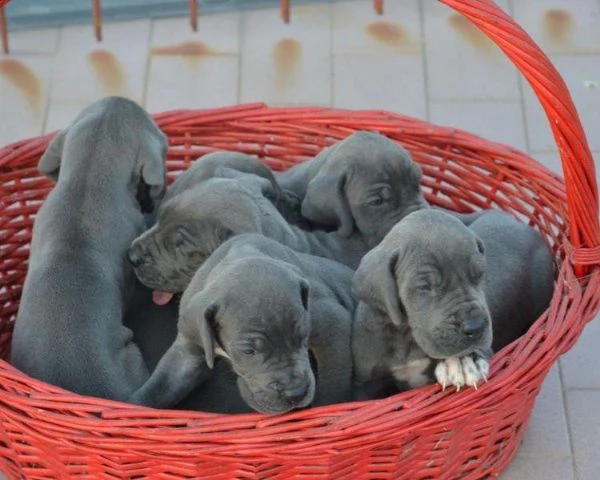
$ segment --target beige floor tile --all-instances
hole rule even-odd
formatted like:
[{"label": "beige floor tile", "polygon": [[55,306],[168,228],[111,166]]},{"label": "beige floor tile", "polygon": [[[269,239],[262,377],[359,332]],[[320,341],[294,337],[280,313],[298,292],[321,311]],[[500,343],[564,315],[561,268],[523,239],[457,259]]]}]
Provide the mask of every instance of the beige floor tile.
[{"label": "beige floor tile", "polygon": [[70,124],[76,117],[88,104],[84,103],[79,104],[73,103],[56,103],[51,101],[48,107],[48,111],[43,133],[50,133],[64,128]]},{"label": "beige floor tile", "polygon": [[368,0],[340,2],[334,4],[333,11],[333,54],[342,54],[387,55],[419,54],[422,48],[421,24],[418,3],[414,0],[395,2],[388,1],[385,6],[385,16],[378,16],[374,10],[372,2]]},{"label": "beige floor tile", "polygon": [[529,0],[525,1],[513,1],[513,10],[514,16],[517,21],[546,53],[552,55],[577,55],[600,54],[600,3],[596,0],[574,0],[570,1],[558,0]]},{"label": "beige floor tile", "polygon": [[138,20],[140,21],[109,23],[103,27],[103,43],[96,43],[90,25],[81,25],[66,27],[62,30],[56,62],[61,68],[56,68],[53,77],[51,97],[53,101],[63,103],[90,103],[106,95],[120,95],[141,102],[143,95],[147,63],[150,20]]},{"label": "beige floor tile", "polygon": [[[429,93],[431,100],[462,99],[518,99],[520,96],[517,71],[504,54],[471,23],[464,17],[451,9],[437,2],[423,2],[426,44],[426,52],[428,75]],[[507,2],[504,0],[496,2],[506,10]]]},{"label": "beige floor tile", "polygon": [[45,116],[49,83],[52,75],[53,63],[53,57],[37,56],[16,56],[0,57],[0,146],[19,140],[41,134]]},{"label": "beige floor tile", "polygon": [[553,455],[568,457],[571,453],[561,383],[557,364],[550,371],[536,400],[535,405],[519,454]]},{"label": "beige floor tile", "polygon": [[396,56],[392,57],[357,55],[335,55],[334,60],[333,91],[333,103],[335,107],[365,109],[381,109],[424,119],[426,118],[426,99],[421,56]]},{"label": "beige floor tile", "polygon": [[54,55],[57,51],[60,28],[28,30],[10,32],[9,41],[11,56],[32,55]]},{"label": "beige floor tile", "polygon": [[600,427],[600,390],[575,390],[567,392],[567,410],[571,427],[575,463],[578,480],[595,480],[599,479],[600,465]]},{"label": "beige floor tile", "polygon": [[151,45],[152,47],[145,105],[151,113],[179,108],[209,108],[236,104],[238,96],[239,34],[240,12],[201,16],[197,33],[191,30],[186,19],[179,18],[154,21]]},{"label": "beige floor tile", "polygon": [[[533,456],[528,456],[518,455],[512,462],[502,475],[498,479],[503,480],[575,480],[571,458],[552,458]],[[585,480],[580,478],[579,480]]]},{"label": "beige floor tile", "polygon": [[332,70],[330,18],[332,5],[324,4],[294,6],[292,22],[287,25],[275,18],[278,13],[273,9],[245,12],[243,38],[242,36],[241,83],[240,102],[264,101],[273,104],[302,104],[331,105],[331,74]]},{"label": "beige floor tile", "polygon": [[433,123],[462,129],[482,137],[488,140],[504,143],[522,150],[527,151],[526,137],[523,126],[523,119],[521,105],[516,101],[495,102],[439,101],[430,101],[430,119]]},{"label": "beige floor tile", "polygon": [[[598,127],[600,123],[600,55],[596,56],[564,57],[554,57],[553,63],[564,78],[577,109],[586,133],[588,141],[592,150],[600,150],[600,135],[598,135]],[[541,105],[530,86],[524,81],[524,98],[526,118],[529,137],[532,150],[555,150],[556,145],[553,139],[549,125]],[[600,32],[600,23],[598,28]]]},{"label": "beige floor tile", "polygon": [[[589,366],[600,365],[600,350],[598,347],[600,344],[600,320],[597,318],[586,326],[581,336],[571,350],[561,357],[560,361],[563,375],[563,386],[567,389],[582,389],[591,388],[600,389],[600,370],[597,368],[591,368]],[[599,434],[600,439],[600,430],[598,430]]]},{"label": "beige floor tile", "polygon": [[239,52],[239,27],[241,16],[240,12],[224,13],[200,15],[198,21],[198,29],[195,33],[191,28],[187,18],[171,18],[154,20],[152,26],[151,46],[156,49],[157,56],[168,54],[186,53],[186,48],[198,51],[204,49],[218,53],[231,54]]}]

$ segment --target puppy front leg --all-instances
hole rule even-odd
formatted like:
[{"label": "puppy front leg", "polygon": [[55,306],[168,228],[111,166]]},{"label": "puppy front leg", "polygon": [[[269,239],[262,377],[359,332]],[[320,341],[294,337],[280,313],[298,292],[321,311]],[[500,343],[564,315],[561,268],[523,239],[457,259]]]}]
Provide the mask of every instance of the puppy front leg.
[{"label": "puppy front leg", "polygon": [[325,308],[320,309],[318,316],[318,323],[315,322],[313,335],[311,335],[310,348],[314,355],[317,362],[317,387],[313,405],[324,405],[352,400],[352,354],[350,338],[351,334],[351,323],[348,312],[337,305],[329,305]]},{"label": "puppy front leg", "polygon": [[167,408],[172,407],[181,401],[208,378],[210,373],[201,350],[198,346],[178,336],[173,344],[162,357],[149,379],[136,391],[129,398],[128,402],[155,408]]}]

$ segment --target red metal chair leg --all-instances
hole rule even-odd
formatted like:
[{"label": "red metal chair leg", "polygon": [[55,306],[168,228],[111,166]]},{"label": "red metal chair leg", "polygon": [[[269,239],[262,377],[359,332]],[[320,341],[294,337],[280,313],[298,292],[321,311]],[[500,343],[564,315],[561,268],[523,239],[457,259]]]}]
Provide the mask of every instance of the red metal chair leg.
[{"label": "red metal chair leg", "polygon": [[95,35],[97,40],[102,42],[102,28],[101,7],[100,0],[92,0],[92,13]]},{"label": "red metal chair leg", "polygon": [[197,0],[189,0],[189,20],[193,31],[197,31],[198,24],[197,20],[198,16],[198,9]]},{"label": "red metal chair leg", "polygon": [[380,15],[383,14],[384,10],[384,0],[373,0],[373,6],[376,13]]},{"label": "red metal chair leg", "polygon": [[9,54],[8,26],[7,21],[5,14],[4,7],[0,7],[0,30],[2,46],[3,51],[5,54]]},{"label": "red metal chair leg", "polygon": [[290,0],[280,0],[280,6],[281,16],[283,20],[285,23],[289,23],[290,19]]}]

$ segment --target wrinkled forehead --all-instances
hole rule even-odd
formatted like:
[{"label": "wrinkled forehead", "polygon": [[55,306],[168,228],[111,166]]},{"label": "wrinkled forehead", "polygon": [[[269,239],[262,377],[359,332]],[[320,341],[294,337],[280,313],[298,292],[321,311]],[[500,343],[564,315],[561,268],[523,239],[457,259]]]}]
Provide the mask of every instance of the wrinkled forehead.
[{"label": "wrinkled forehead", "polygon": [[225,306],[222,314],[226,317],[221,326],[223,332],[233,337],[265,336],[271,339],[282,339],[282,341],[291,336],[296,338],[306,336],[309,330],[310,324],[309,318],[300,309],[288,308],[271,309],[267,306],[243,301],[243,293],[240,291],[240,302],[231,302]]},{"label": "wrinkled forehead", "polygon": [[408,269],[414,273],[421,272],[437,272],[444,274],[460,273],[464,271],[470,271],[475,264],[482,266],[484,259],[483,255],[479,253],[474,238],[467,244],[458,244],[452,241],[446,242],[424,242],[418,245],[413,245],[406,248],[406,255],[401,261]]},{"label": "wrinkled forehead", "polygon": [[413,175],[418,173],[418,167],[410,158],[406,152],[394,144],[387,144],[385,145],[363,145],[359,147],[352,147],[340,148],[332,155],[331,164],[332,167],[348,169],[354,173],[370,177],[379,177],[383,180],[390,180],[399,176]]},{"label": "wrinkled forehead", "polygon": [[174,196],[168,197],[162,202],[159,212],[159,217],[164,218],[171,216],[175,218],[197,219],[204,216],[212,214],[226,214],[231,208],[235,208],[239,211],[240,208],[247,208],[251,203],[247,196],[238,188],[233,188],[229,185],[209,185],[199,184],[192,188],[187,189]]}]

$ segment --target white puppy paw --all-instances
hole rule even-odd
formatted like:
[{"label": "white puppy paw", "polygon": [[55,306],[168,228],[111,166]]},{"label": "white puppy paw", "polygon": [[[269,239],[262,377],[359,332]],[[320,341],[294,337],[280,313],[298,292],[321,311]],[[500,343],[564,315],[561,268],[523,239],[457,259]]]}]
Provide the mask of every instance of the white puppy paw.
[{"label": "white puppy paw", "polygon": [[486,359],[477,355],[472,356],[470,355],[463,357],[450,357],[438,363],[435,369],[435,375],[437,382],[441,385],[443,390],[449,385],[454,385],[458,392],[462,386],[470,386],[476,389],[480,380],[486,381],[489,373],[489,364]]}]

